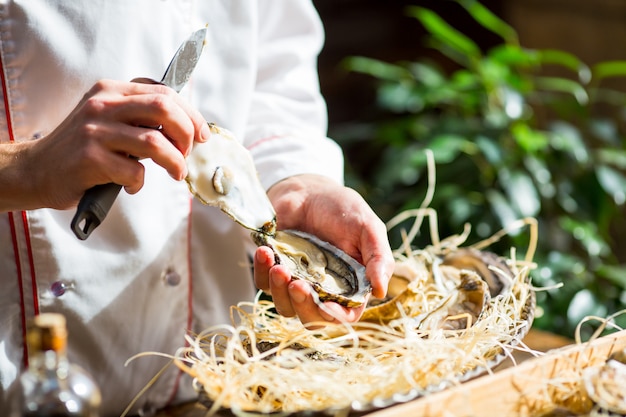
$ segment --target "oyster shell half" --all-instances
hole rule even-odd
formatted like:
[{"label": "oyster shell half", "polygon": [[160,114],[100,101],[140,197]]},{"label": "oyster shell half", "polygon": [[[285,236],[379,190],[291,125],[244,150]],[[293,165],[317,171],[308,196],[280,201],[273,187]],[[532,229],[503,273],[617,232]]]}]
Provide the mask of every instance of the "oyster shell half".
[{"label": "oyster shell half", "polygon": [[443,259],[442,265],[448,265],[456,268],[460,270],[468,270],[476,272],[488,285],[491,297],[495,297],[501,294],[506,294],[511,290],[513,273],[505,262],[505,260],[494,253],[470,248],[462,248],[447,254]]},{"label": "oyster shell half", "polygon": [[365,278],[365,267],[339,249],[311,235],[296,231],[276,232],[276,213],[259,179],[251,156],[247,149],[235,139],[232,133],[209,122],[212,134],[208,141],[201,143],[196,143],[187,159],[188,174],[186,179],[190,192],[203,203],[217,207],[230,216],[235,222],[252,231],[253,239],[258,246],[269,246],[275,253],[276,263],[287,265],[294,279],[302,279],[310,282],[322,301],[334,301],[348,307],[355,307],[364,303],[372,287]]},{"label": "oyster shell half", "polygon": [[209,122],[212,135],[205,143],[196,143],[186,160],[188,171],[186,181],[192,194],[205,204],[218,207],[235,221],[247,229],[256,230],[263,230],[267,223],[275,220],[275,211],[260,181],[251,156],[247,149],[235,139],[232,133]]},{"label": "oyster shell half", "polygon": [[[492,298],[510,293],[513,281],[513,273],[502,258],[491,252],[467,248],[461,248],[442,256],[436,256],[432,262],[426,266],[426,270],[415,270],[407,269],[400,271],[397,264],[390,282],[387,299],[370,303],[359,320],[378,323],[388,323],[405,315],[427,318],[429,322],[439,322],[446,328],[462,328],[467,321],[463,322],[461,314],[465,314],[475,323],[479,318],[482,311]],[[416,285],[421,284],[415,280],[425,275],[428,281],[435,284],[441,293],[449,295],[436,309],[436,314],[415,309],[421,304],[412,302],[417,292]]]},{"label": "oyster shell half", "polygon": [[626,385],[626,350],[621,350],[612,354],[603,365],[599,366],[589,367],[583,370],[583,384],[586,392],[595,405],[589,416],[622,416],[626,415],[626,396],[623,389]]},{"label": "oyster shell half", "polygon": [[457,270],[459,280],[459,284],[455,290],[451,292],[443,302],[432,310],[417,318],[420,329],[425,329],[432,330],[436,329],[453,330],[461,330],[470,327],[480,319],[481,315],[485,312],[491,298],[488,285],[477,273],[469,270]]},{"label": "oyster shell half", "polygon": [[371,285],[365,277],[365,267],[357,261],[336,247],[312,235],[299,231],[290,230],[286,231],[278,231],[274,235],[260,232],[252,232],[252,238],[258,246],[269,246],[275,254],[275,262],[286,266],[291,272],[293,279],[302,279],[308,281],[318,294],[321,301],[333,301],[348,307],[356,307],[362,305],[371,291]]}]

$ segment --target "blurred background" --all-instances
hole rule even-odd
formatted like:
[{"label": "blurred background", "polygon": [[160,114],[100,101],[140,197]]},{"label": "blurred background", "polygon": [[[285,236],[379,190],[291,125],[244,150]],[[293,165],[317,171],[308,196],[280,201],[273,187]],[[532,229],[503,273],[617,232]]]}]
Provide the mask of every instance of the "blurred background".
[{"label": "blurred background", "polygon": [[[461,233],[465,224],[473,226],[467,245],[484,239],[516,220],[530,216],[539,222],[539,239],[532,276],[534,285],[547,289],[538,292],[538,312],[534,326],[570,337],[584,317],[616,314],[626,307],[626,148],[624,138],[626,130],[626,0],[386,0],[314,0],[326,29],[326,44],[319,61],[321,89],[328,102],[330,135],[342,145],[346,155],[346,183],[360,192],[385,222],[405,210],[419,207],[427,194],[426,148],[433,151],[436,164],[436,190],[430,206],[437,211],[440,237]],[[492,251],[506,256],[514,246],[521,258],[529,244],[529,230],[523,228],[492,245]],[[418,248],[431,244],[426,226],[414,244]],[[400,246],[398,227],[390,233],[393,248]],[[582,327],[583,337],[591,334],[597,323]],[[618,314],[613,321],[620,326],[626,326],[624,315]]]}]

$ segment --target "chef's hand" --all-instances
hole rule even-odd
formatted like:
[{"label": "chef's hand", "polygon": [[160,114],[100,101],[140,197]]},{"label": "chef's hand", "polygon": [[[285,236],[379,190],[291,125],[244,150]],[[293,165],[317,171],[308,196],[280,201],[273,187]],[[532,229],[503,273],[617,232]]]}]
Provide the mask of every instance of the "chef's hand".
[{"label": "chef's hand", "polygon": [[0,187],[3,191],[0,201],[0,211],[47,207],[59,209],[66,209],[76,205],[86,190],[98,184],[115,183],[123,185],[128,193],[136,193],[142,188],[144,179],[144,167],[138,160],[127,157],[149,158],[165,169],[175,180],[182,180],[186,175],[185,156],[189,153],[194,141],[206,141],[210,135],[206,122],[202,116],[170,88],[145,79],[139,79],[134,82],[103,80],[96,83],[61,124],[49,134],[41,139],[0,145]]},{"label": "chef's hand", "polygon": [[[276,184],[269,190],[268,194],[276,210],[279,229],[295,229],[310,233],[339,247],[366,267],[366,276],[372,284],[372,295],[381,298],[385,296],[389,279],[393,271],[394,261],[385,226],[363,199],[356,191],[338,184],[332,180],[321,176],[307,174],[291,177]],[[272,251],[267,247],[261,247],[256,250],[254,261],[255,283],[258,288],[270,294],[278,312],[286,317],[298,316],[303,323],[322,321],[330,322],[337,321],[353,322],[359,319],[365,307],[347,308],[333,302],[324,302],[324,308],[320,308],[315,302],[310,284],[301,280],[292,280],[289,271],[281,265],[275,265]]]}]

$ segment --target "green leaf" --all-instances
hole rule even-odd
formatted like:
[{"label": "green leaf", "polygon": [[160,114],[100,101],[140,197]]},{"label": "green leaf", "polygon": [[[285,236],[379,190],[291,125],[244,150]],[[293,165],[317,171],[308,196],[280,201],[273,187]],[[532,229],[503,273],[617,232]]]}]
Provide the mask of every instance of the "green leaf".
[{"label": "green leaf", "polygon": [[414,79],[421,83],[430,88],[437,88],[446,83],[446,79],[445,75],[441,73],[438,69],[431,65],[424,63],[416,62],[412,62],[407,65],[408,69],[411,73]]},{"label": "green leaf", "polygon": [[604,317],[607,313],[606,308],[598,299],[595,294],[588,289],[583,289],[578,291],[571,301],[567,311],[568,322],[573,326],[575,326],[587,316],[595,316]]},{"label": "green leaf", "polygon": [[379,60],[365,57],[355,56],[353,57],[349,57],[344,60],[342,65],[349,70],[369,75],[382,80],[396,81],[404,79],[411,79],[412,75],[410,71],[401,66],[384,62]]},{"label": "green leaf", "polygon": [[608,118],[599,118],[595,119],[591,119],[589,122],[589,128],[591,133],[605,142],[611,144],[616,145],[620,145],[622,141],[621,133],[617,125],[616,120]]},{"label": "green leaf", "polygon": [[406,112],[418,112],[422,110],[424,106],[424,101],[422,97],[414,92],[410,87],[404,83],[386,83],[378,89],[378,100],[381,107],[391,111],[399,113]]},{"label": "green leaf", "polygon": [[497,85],[502,83],[502,80],[505,80],[510,72],[510,68],[507,66],[495,61],[487,59],[482,59],[479,63],[476,70],[481,76],[486,84],[492,86]]},{"label": "green leaf", "polygon": [[375,176],[377,187],[391,187],[397,184],[412,185],[420,178],[421,168],[420,163],[415,161],[421,158],[426,159],[422,147],[418,145],[399,147],[390,146],[385,149],[383,156],[384,163]]},{"label": "green leaf", "polygon": [[604,148],[606,149],[599,149],[596,155],[599,161],[607,164],[612,165],[619,169],[624,170],[626,169],[626,150],[614,149]]},{"label": "green leaf", "polygon": [[555,185],[553,182],[552,174],[548,168],[548,163],[545,159],[528,154],[524,159],[524,165],[529,173],[532,177],[537,185],[537,189],[543,198],[552,200],[556,193]]},{"label": "green leaf", "polygon": [[538,55],[537,51],[522,48],[514,45],[503,44],[496,46],[489,51],[487,58],[509,66],[518,66],[525,67],[534,66],[539,63]]},{"label": "green leaf", "polygon": [[503,38],[507,43],[518,44],[518,36],[515,30],[509,25],[476,0],[457,0],[470,14],[473,18],[485,28]]},{"label": "green leaf", "polygon": [[573,125],[564,121],[555,121],[550,125],[550,129],[554,134],[551,138],[552,145],[555,149],[569,153],[579,164],[586,164],[590,159],[588,150],[583,136],[576,126]]},{"label": "green leaf", "polygon": [[623,290],[626,290],[626,265],[601,265],[595,273],[600,277],[602,277],[608,280]]},{"label": "green leaf", "polygon": [[[467,199],[457,198],[451,198],[447,200],[450,211],[451,221],[455,224],[461,224],[466,223],[475,210],[475,206]],[[462,195],[462,190],[459,190],[456,195]]]},{"label": "green leaf", "polygon": [[571,233],[574,238],[580,242],[591,257],[596,257],[606,255],[610,253],[610,248],[606,241],[598,234],[597,226],[594,222],[577,220],[571,217],[561,217],[559,222],[563,229]]},{"label": "green leaf", "polygon": [[580,105],[584,105],[588,103],[589,97],[587,92],[578,82],[563,78],[557,77],[537,77],[535,80],[537,87],[546,90],[571,94],[577,101]]},{"label": "green leaf", "polygon": [[[501,193],[494,189],[489,189],[486,193],[487,200],[488,200],[495,214],[498,218],[502,227],[506,227],[516,221],[519,217],[508,201]],[[515,235],[519,233],[519,231],[515,231],[510,234]]]},{"label": "green leaf", "polygon": [[462,69],[454,72],[449,82],[449,86],[455,90],[462,90],[466,91],[468,90],[477,91],[480,87],[480,80],[478,76],[475,72]]},{"label": "green leaf", "polygon": [[473,143],[469,141],[463,136],[451,134],[441,134],[432,139],[427,145],[428,148],[432,150],[436,161],[438,164],[449,163],[453,161],[461,152],[469,153],[473,153],[477,147]]},{"label": "green leaf", "polygon": [[507,194],[509,200],[516,209],[519,214],[524,217],[535,217],[541,208],[540,200],[533,181],[528,175],[520,171],[509,172],[508,170],[501,170],[500,181]]},{"label": "green leaf", "polygon": [[600,184],[607,194],[609,194],[614,200],[615,204],[620,205],[626,203],[626,177],[618,171],[605,165],[596,166],[596,175]]},{"label": "green leaf", "polygon": [[588,83],[591,79],[592,75],[590,68],[577,57],[570,53],[559,50],[546,49],[537,51],[538,60],[543,64],[556,64],[567,68],[577,73],[579,80],[584,84]]},{"label": "green leaf", "polygon": [[475,140],[476,144],[488,162],[492,165],[498,166],[502,164],[503,160],[503,151],[502,149],[495,140],[483,135],[479,135]]},{"label": "green leaf", "polygon": [[519,122],[521,123],[516,123],[511,126],[511,132],[516,141],[521,148],[528,152],[536,152],[545,149],[548,145],[549,142],[547,136],[542,132],[532,129],[527,123]]},{"label": "green leaf", "polygon": [[620,61],[607,61],[599,63],[592,67],[592,72],[595,80],[600,80],[605,78],[614,77],[622,77],[626,76],[626,61]]},{"label": "green leaf", "polygon": [[418,19],[422,24],[435,39],[464,55],[470,57],[477,58],[481,56],[481,52],[477,44],[468,37],[455,29],[442,19],[438,14],[431,10],[425,8],[414,6],[408,7],[408,14]]}]

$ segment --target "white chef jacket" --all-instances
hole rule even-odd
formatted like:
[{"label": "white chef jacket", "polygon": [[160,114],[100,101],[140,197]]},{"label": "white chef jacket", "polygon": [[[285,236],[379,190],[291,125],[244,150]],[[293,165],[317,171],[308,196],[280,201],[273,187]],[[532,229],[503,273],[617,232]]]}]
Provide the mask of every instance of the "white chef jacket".
[{"label": "white chef jacket", "polygon": [[[194,31],[208,24],[207,44],[194,74],[180,94],[208,119],[232,131],[251,152],[265,188],[286,177],[301,173],[318,173],[342,181],[342,155],[337,145],[326,137],[326,109],[317,84],[316,59],[323,42],[323,29],[310,0],[0,0],[0,59],[1,63],[0,138],[1,143],[35,140],[48,134],[66,117],[93,83],[102,78],[126,80],[144,76],[159,80],[178,46]],[[63,312],[68,319],[70,360],[82,366],[96,378],[103,395],[103,416],[118,415],[156,372],[168,361],[158,357],[139,358],[124,367],[124,362],[136,353],[151,351],[172,353],[185,344],[184,333],[200,331],[210,325],[229,322],[229,306],[254,297],[249,258],[251,248],[248,233],[218,210],[192,199],[184,182],[173,181],[163,169],[150,161],[142,161],[146,167],[145,185],[137,195],[128,195],[122,190],[106,219],[85,242],[77,239],[69,228],[75,209],[65,211],[46,209],[0,213],[0,385],[5,391],[24,365],[24,322],[38,312]],[[189,380],[172,365],[147,393],[140,398],[133,410],[152,410],[173,401],[195,399]],[[65,162],[57,161],[60,172]]]}]

